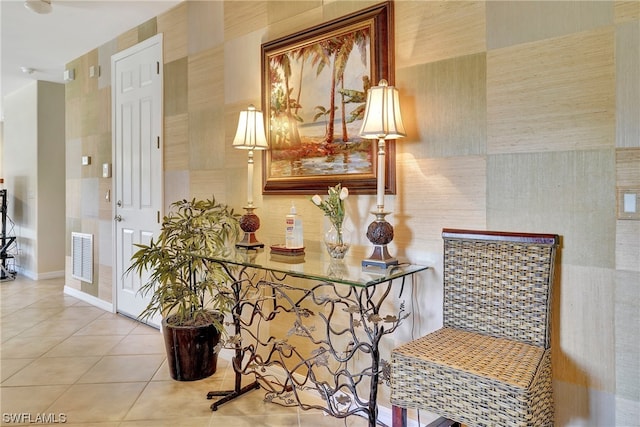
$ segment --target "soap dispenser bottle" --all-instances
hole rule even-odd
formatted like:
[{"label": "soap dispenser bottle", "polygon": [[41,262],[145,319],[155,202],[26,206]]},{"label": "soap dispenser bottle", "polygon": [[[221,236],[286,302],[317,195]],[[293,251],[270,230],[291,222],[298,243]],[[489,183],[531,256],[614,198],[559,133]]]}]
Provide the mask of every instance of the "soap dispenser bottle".
[{"label": "soap dispenser bottle", "polygon": [[301,216],[297,215],[296,209],[294,204],[292,203],[289,214],[286,215],[285,247],[288,249],[299,249],[303,248],[303,229]]}]

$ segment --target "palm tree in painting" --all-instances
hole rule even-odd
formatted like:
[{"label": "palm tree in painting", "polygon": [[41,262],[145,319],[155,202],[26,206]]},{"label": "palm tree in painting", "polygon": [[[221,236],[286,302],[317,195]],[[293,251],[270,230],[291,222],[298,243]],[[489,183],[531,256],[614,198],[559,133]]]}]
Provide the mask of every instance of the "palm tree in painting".
[{"label": "palm tree in painting", "polygon": [[290,96],[293,90],[290,86],[289,80],[291,76],[291,61],[287,53],[271,58],[270,64],[271,70],[270,74],[271,78],[272,95],[271,100],[271,114],[272,130],[275,137],[274,146],[279,147],[286,145],[293,147],[301,145],[301,140],[297,124],[297,122],[302,120],[297,113],[299,106],[298,101]]},{"label": "palm tree in painting", "polygon": [[[317,113],[314,118],[314,122],[323,117],[326,119],[324,143],[334,143],[336,113],[340,112],[342,121],[342,141],[346,143],[349,139],[347,124],[362,117],[362,112],[367,86],[363,85],[364,92],[352,89],[345,88],[345,72],[349,58],[357,46],[363,64],[367,64],[367,47],[371,31],[368,27],[332,37],[271,57],[269,61],[271,72],[271,128],[274,148],[299,148],[303,142],[297,125],[303,121],[298,110],[302,108],[300,100],[303,89],[303,79],[305,63],[309,62],[318,77],[324,70],[329,69],[331,78],[329,86],[329,106],[316,106]],[[363,104],[357,106],[347,119],[346,107],[350,103]],[[335,99],[338,92],[340,96],[339,107]],[[298,78],[297,84],[291,81],[294,75]],[[294,67],[299,67],[294,74]]]},{"label": "palm tree in painting", "polygon": [[[332,71],[331,78],[329,116],[328,143],[332,143],[334,139],[334,128],[336,105],[336,88],[339,82],[341,84],[341,91],[347,90],[344,87],[344,76],[349,57],[356,46],[358,47],[362,61],[366,64],[366,49],[369,38],[369,28],[364,28],[340,36],[327,39],[319,43],[322,49],[324,58],[331,58]],[[344,94],[341,93],[341,106],[340,111],[342,118],[342,141],[346,142],[350,139],[347,131],[346,110],[346,105]],[[327,61],[319,63],[324,67]]]}]

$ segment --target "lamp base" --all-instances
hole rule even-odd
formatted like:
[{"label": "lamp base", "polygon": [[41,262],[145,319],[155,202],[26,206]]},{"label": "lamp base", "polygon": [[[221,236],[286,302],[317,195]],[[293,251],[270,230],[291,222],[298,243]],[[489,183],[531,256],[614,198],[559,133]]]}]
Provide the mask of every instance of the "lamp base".
[{"label": "lamp base", "polygon": [[242,240],[234,245],[238,248],[252,249],[257,248],[263,248],[264,244],[258,241],[255,235],[255,231],[259,229],[260,225],[259,217],[252,211],[256,208],[252,206],[243,207],[247,211],[240,219],[240,227],[244,232],[244,236]]},{"label": "lamp base", "polygon": [[374,245],[373,253],[367,258],[362,261],[362,267],[365,268],[376,267],[385,270],[390,266],[399,264],[398,260],[390,255],[387,249],[387,245]]},{"label": "lamp base", "polygon": [[385,269],[390,266],[399,264],[398,260],[390,255],[386,246],[393,240],[394,234],[393,226],[385,220],[385,216],[390,213],[381,210],[373,213],[377,217],[373,222],[369,224],[366,235],[370,242],[374,244],[374,248],[370,257],[362,260],[362,268],[375,267]]},{"label": "lamp base", "polygon": [[238,248],[252,249],[259,248],[264,248],[264,243],[259,242],[255,236],[255,232],[247,232],[246,230],[243,239],[239,242],[237,242],[235,246]]}]

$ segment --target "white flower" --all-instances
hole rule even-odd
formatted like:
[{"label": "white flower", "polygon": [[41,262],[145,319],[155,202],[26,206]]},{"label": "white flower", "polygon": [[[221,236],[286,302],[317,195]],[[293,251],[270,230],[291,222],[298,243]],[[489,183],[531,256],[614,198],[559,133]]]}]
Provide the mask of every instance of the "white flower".
[{"label": "white flower", "polygon": [[322,202],[322,198],[318,195],[317,194],[313,196],[311,200],[315,205],[320,206],[320,205]]},{"label": "white flower", "polygon": [[348,196],[349,194],[348,189],[347,187],[343,187],[340,192],[339,198],[341,199],[339,200],[345,200]]}]

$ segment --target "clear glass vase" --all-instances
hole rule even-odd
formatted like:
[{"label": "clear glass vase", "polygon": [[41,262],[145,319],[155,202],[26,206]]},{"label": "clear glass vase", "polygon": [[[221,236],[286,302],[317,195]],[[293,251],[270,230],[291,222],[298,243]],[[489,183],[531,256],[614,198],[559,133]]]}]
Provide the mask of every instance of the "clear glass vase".
[{"label": "clear glass vase", "polygon": [[332,224],[329,230],[325,234],[324,239],[325,245],[330,256],[334,259],[343,259],[348,252],[351,242],[351,234],[349,229],[342,224],[338,225]]}]

